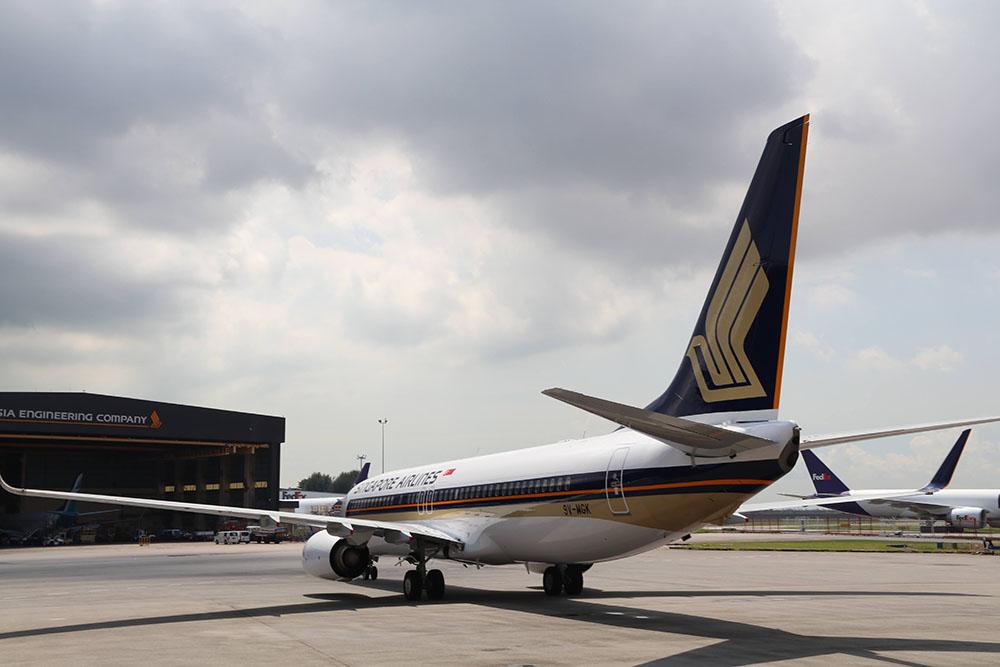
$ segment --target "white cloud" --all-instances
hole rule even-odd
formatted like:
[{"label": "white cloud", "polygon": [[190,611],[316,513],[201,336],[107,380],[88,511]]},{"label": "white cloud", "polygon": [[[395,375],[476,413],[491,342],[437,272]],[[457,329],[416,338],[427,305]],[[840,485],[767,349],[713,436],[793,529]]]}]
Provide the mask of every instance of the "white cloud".
[{"label": "white cloud", "polygon": [[896,359],[883,349],[877,346],[870,346],[860,350],[855,354],[854,359],[855,365],[866,370],[886,371],[896,369],[902,365],[900,361]]},{"label": "white cloud", "polygon": [[794,340],[795,344],[809,351],[824,361],[828,361],[834,357],[834,350],[814,334],[800,329],[795,332]]},{"label": "white cloud", "polygon": [[953,371],[954,368],[962,363],[964,359],[963,355],[952,348],[948,345],[944,344],[938,346],[923,348],[912,358],[910,363],[923,370]]}]

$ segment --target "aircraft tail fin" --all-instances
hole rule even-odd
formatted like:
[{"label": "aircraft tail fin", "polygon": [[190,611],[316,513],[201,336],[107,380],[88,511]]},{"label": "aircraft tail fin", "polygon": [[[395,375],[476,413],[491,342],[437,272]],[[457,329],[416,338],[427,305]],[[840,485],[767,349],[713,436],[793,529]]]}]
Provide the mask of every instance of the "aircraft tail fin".
[{"label": "aircraft tail fin", "polygon": [[651,411],[672,416],[764,411],[760,418],[775,418],[779,403],[793,264],[809,122],[808,114],[774,130],[768,138],[680,367],[668,389],[646,408]]},{"label": "aircraft tail fin", "polygon": [[950,483],[954,472],[965,446],[972,429],[967,429],[962,432],[928,485],[921,489],[923,491],[938,491],[947,487]]},{"label": "aircraft tail fin", "polygon": [[805,462],[817,494],[820,496],[839,495],[850,491],[848,487],[820,460],[818,456],[809,450],[801,451],[802,457]]},{"label": "aircraft tail fin", "polygon": [[[67,500],[57,511],[58,514],[69,517],[74,517],[77,513],[77,504],[75,500]],[[71,493],[79,493],[82,483],[83,473],[79,473],[71,489]]]},{"label": "aircraft tail fin", "polygon": [[357,476],[354,482],[354,486],[366,480],[368,477],[371,464],[370,462],[365,462],[362,467],[359,471]]}]

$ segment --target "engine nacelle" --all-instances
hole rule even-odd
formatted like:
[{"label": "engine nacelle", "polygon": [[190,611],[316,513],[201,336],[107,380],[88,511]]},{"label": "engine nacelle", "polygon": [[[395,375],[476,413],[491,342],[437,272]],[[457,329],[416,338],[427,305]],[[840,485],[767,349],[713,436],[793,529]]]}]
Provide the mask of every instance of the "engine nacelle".
[{"label": "engine nacelle", "polygon": [[305,544],[302,553],[303,567],[306,572],[317,577],[336,580],[348,580],[361,576],[371,559],[367,545],[353,546],[342,538],[336,537],[323,530],[312,535]]},{"label": "engine nacelle", "polygon": [[951,510],[948,516],[948,523],[953,526],[967,528],[979,529],[984,527],[986,523],[986,509],[975,507],[956,507]]}]

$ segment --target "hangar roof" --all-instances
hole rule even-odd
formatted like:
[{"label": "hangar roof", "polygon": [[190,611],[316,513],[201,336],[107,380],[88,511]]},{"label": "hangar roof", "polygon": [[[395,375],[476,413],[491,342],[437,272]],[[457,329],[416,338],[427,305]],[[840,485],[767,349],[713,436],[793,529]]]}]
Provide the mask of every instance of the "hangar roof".
[{"label": "hangar roof", "polygon": [[279,417],[82,392],[0,392],[0,440],[42,438],[140,442],[154,444],[214,445],[225,444],[276,444],[284,441],[285,418]]}]

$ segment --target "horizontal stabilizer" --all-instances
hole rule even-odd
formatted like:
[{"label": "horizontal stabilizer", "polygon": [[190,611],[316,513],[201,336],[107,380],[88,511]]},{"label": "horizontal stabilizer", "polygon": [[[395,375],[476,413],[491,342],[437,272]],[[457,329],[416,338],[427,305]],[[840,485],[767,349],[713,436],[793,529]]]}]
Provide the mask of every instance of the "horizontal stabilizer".
[{"label": "horizontal stabilizer", "polygon": [[558,388],[551,388],[541,393],[571,405],[662,441],[693,456],[704,457],[731,457],[741,452],[774,445],[772,441],[738,432],[609,401]]},{"label": "horizontal stabilizer", "polygon": [[815,438],[803,438],[800,449],[809,449],[864,440],[875,439],[907,434],[925,432],[1000,421],[1000,417],[990,417],[951,422],[943,422],[874,431],[826,436]]}]

